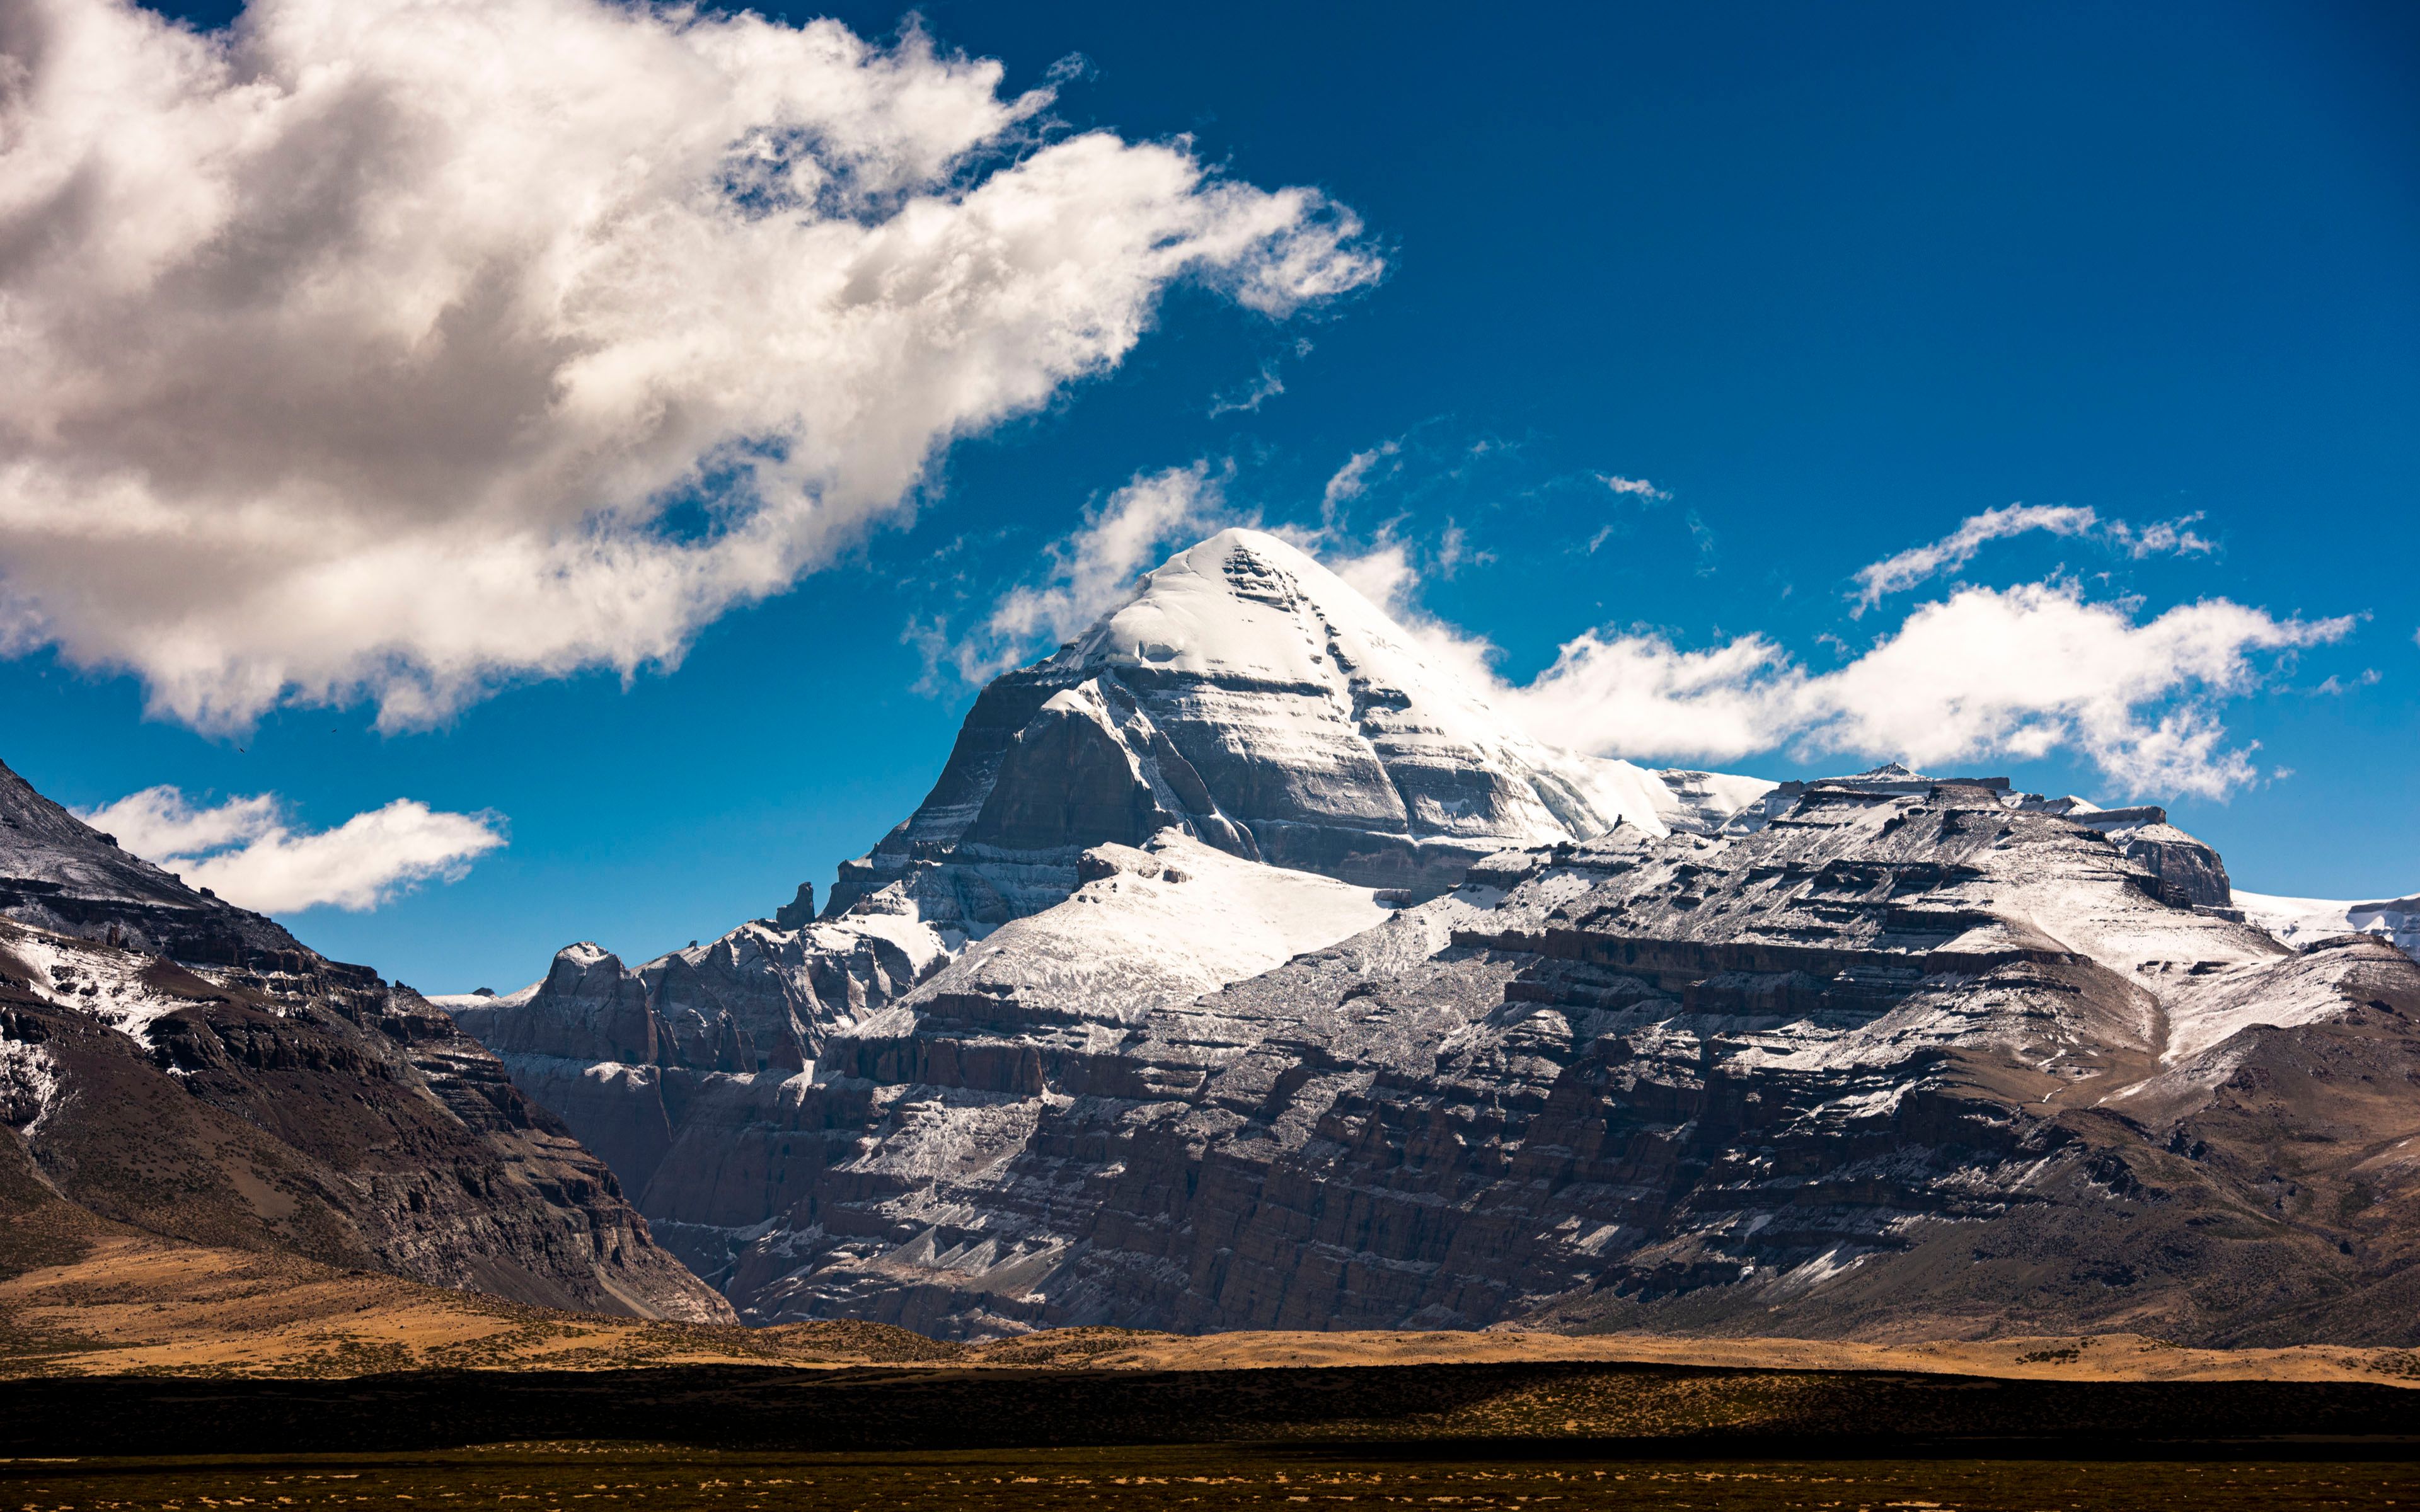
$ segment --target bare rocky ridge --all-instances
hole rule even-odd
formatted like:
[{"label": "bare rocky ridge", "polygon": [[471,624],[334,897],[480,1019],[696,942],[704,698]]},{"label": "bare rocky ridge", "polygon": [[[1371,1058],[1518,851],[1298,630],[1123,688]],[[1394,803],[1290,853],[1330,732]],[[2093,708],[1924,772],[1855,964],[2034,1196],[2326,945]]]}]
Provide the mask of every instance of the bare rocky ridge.
[{"label": "bare rocky ridge", "polygon": [[710,942],[629,968],[611,953],[586,942],[563,949],[541,982],[506,996],[444,996],[433,1001],[497,1056],[517,1087],[555,1114],[580,1141],[604,1158],[651,1221],[657,1238],[702,1273],[728,1265],[729,1229],[759,1224],[761,1211],[736,1225],[696,1225],[699,1193],[721,1194],[754,1169],[760,1150],[744,1134],[756,1103],[814,1066],[832,1034],[892,1001],[940,968],[948,954],[939,935],[910,918],[888,915],[817,922],[807,900]]},{"label": "bare rocky ridge", "polygon": [[47,1193],[100,1218],[190,1242],[293,1254],[541,1304],[700,1320],[728,1317],[727,1305],[655,1243],[610,1169],[508,1079],[497,1058],[408,988],[315,954],[272,921],[225,903],[128,855],[0,766],[0,1121]]},{"label": "bare rocky ridge", "polygon": [[[862,1317],[964,1337],[1089,1323],[1178,1330],[1544,1326],[1911,1339],[2122,1328],[2199,1344],[2412,1343],[2420,1130],[2420,967],[2382,941],[2344,934],[2290,945],[2244,920],[2219,856],[2152,808],[2116,810],[1891,767],[1812,784],[1652,771],[1555,753],[1509,730],[1356,594],[1280,542],[1233,532],[1179,555],[1083,639],[985,690],[927,803],[845,875],[818,931],[797,909],[695,950],[630,971],[577,947],[535,993],[462,1010],[528,1087],[601,1149],[644,1124],[642,1211],[752,1321]],[[918,945],[912,971],[831,975],[865,930]],[[680,1017],[726,977],[759,995]]]},{"label": "bare rocky ridge", "polygon": [[176,877],[117,847],[115,838],[101,834],[40,795],[5,764],[0,764],[0,917],[50,931],[177,959],[238,964],[252,959],[276,964],[309,953],[281,926],[264,917],[233,907],[187,887]]}]

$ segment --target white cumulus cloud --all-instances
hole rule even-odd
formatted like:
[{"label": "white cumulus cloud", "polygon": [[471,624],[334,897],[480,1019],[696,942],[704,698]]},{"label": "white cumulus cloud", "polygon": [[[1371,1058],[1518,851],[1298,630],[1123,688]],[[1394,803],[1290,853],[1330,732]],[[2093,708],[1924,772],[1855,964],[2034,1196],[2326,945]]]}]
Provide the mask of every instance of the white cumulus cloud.
[{"label": "white cumulus cloud", "polygon": [[315,831],[293,825],[274,795],[230,798],[215,807],[195,807],[175,787],[160,786],[139,792],[79,816],[115,838],[123,848],[179,874],[188,884],[260,913],[292,912],[327,903],[354,912],[372,909],[423,882],[458,880],[474,858],[507,843],[495,816],[433,810],[420,802],[401,798],[331,829]]},{"label": "white cumulus cloud", "polygon": [[[2183,604],[2146,619],[2135,600],[2094,601],[2072,577],[2005,587],[1965,586],[1910,610],[1897,628],[1831,670],[1818,671],[1761,632],[1690,650],[1656,630],[1590,629],[1562,644],[1552,664],[1523,684],[1501,676],[1499,648],[1432,614],[1421,602],[1427,583],[1487,557],[1450,523],[1431,542],[1408,538],[1394,520],[1356,543],[1337,524],[1339,503],[1359,496],[1369,475],[1399,451],[1395,442],[1353,455],[1324,488],[1319,526],[1270,525],[1395,619],[1432,663],[1458,676],[1538,738],[1568,748],[1648,762],[1728,763],[1779,749],[1806,758],[1895,759],[1921,767],[2068,753],[2093,765],[2123,795],[2223,796],[2259,779],[2252,743],[2233,742],[2222,717],[2227,703],[2271,684],[2281,658],[2348,636],[2358,617],[2284,618],[2222,597]],[[935,629],[926,649],[971,682],[989,677],[1075,634],[1125,600],[1137,574],[1222,524],[1258,522],[1225,497],[1233,470],[1200,463],[1137,476],[1088,514],[1084,526],[1051,549],[1048,580],[1010,589],[974,637],[954,646]],[[1968,520],[1953,537],[1868,569],[1886,592],[1964,563],[1984,541],[2031,529],[2085,533],[2135,553],[2210,548],[2179,521],[2140,530],[2061,505],[2049,515],[2017,506]],[[1712,532],[1691,517],[1702,561]]]},{"label": "white cumulus cloud", "polygon": [[1121,362],[1172,284],[1192,280],[1272,317],[1369,284],[1382,271],[1350,212],[1307,189],[1261,190],[1205,168],[1187,145],[1047,128],[1048,89],[1005,95],[1000,64],[946,54],[915,30],[875,46],[830,20],[792,26],[743,12],[574,0],[255,0],[229,32],[196,35],[125,0],[12,0],[0,7],[0,654],[53,643],[76,665],[130,669],[147,681],[154,711],[207,728],[239,728],[283,702],[377,701],[384,728],[430,723],[508,678],[675,662],[697,629],[731,607],[784,590],[868,522],[912,500],[938,452]]},{"label": "white cumulus cloud", "polygon": [[2214,550],[2213,544],[2188,528],[2201,517],[2195,516],[2136,528],[2122,520],[2103,521],[2090,506],[2017,504],[1988,510],[1965,519],[1947,536],[1900,552],[1863,568],[1854,576],[1859,589],[1854,596],[1853,617],[1860,617],[1885,597],[1965,565],[1989,543],[2039,530],[2061,536],[2092,536],[2138,560],[2156,554],[2201,554]]},{"label": "white cumulus cloud", "polygon": [[2221,796],[2257,779],[2250,748],[2231,745],[2220,714],[2226,702],[2263,686],[2269,656],[2343,639],[2355,620],[2283,618],[2221,598],[2182,605],[2145,621],[2131,604],[2088,601],[2073,580],[1964,589],[1912,610],[1898,629],[1839,668],[1817,672],[1763,634],[1744,635],[1709,649],[1683,649],[1660,633],[1590,630],[1562,645],[1554,663],[1525,684],[1499,676],[1497,648],[1427,613],[1419,604],[1423,574],[1405,542],[1383,538],[1373,549],[1329,563],[1342,578],[1394,615],[1432,659],[1453,670],[1539,738],[1570,748],[1644,761],[1730,762],[1767,750],[1903,760],[1919,767],[1997,758],[2034,759],[2065,749],[2089,762],[2125,794]]},{"label": "white cumulus cloud", "polygon": [[2256,656],[2339,640],[2353,627],[2350,617],[2304,622],[2217,598],[2181,606],[2143,622],[2126,605],[2088,602],[2071,581],[1968,589],[1913,610],[1898,630],[1840,669],[1814,673],[1764,637],[1746,636],[1708,651],[1683,651],[1657,635],[1588,633],[1564,645],[1555,662],[1528,686],[1500,688],[1502,702],[1542,738],[1610,755],[1725,760],[1773,748],[1901,759],[1916,766],[2073,750],[2126,793],[2221,795],[2256,779],[2248,748],[2231,748],[2218,712],[2225,702],[2257,687],[2266,673]]}]

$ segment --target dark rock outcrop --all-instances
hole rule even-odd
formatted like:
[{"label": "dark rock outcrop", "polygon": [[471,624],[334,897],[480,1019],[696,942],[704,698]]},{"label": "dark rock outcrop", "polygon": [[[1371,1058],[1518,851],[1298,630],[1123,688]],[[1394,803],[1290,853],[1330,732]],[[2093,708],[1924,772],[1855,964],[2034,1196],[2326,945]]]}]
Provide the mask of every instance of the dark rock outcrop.
[{"label": "dark rock outcrop", "polygon": [[2166,810],[2155,805],[2114,810],[2074,809],[2065,816],[2112,838],[2127,856],[2141,863],[2152,880],[2154,894],[2177,907],[2233,908],[2232,886],[2223,861],[2212,848],[2167,822]]},{"label": "dark rock outcrop", "polygon": [[45,798],[5,764],[0,764],[0,918],[178,960],[237,966],[296,965],[313,954],[274,920],[203,896],[161,869],[120,849],[114,838],[94,830],[60,806]]},{"label": "dark rock outcrop", "polygon": [[275,923],[204,895],[124,852],[0,766],[0,1112],[54,1191],[94,1215],[197,1242],[289,1249],[312,1257],[545,1304],[704,1320],[729,1316],[724,1303],[656,1244],[609,1168],[510,1080],[498,1059],[411,990],[315,954]]},{"label": "dark rock outcrop", "polygon": [[813,883],[800,883],[792,902],[778,908],[774,916],[776,928],[794,931],[813,922],[816,915]]},{"label": "dark rock outcrop", "polygon": [[2135,829],[2122,843],[2123,854],[2141,863],[2153,879],[2162,900],[2178,905],[2227,909],[2233,905],[2230,879],[2216,851],[2165,822]]}]

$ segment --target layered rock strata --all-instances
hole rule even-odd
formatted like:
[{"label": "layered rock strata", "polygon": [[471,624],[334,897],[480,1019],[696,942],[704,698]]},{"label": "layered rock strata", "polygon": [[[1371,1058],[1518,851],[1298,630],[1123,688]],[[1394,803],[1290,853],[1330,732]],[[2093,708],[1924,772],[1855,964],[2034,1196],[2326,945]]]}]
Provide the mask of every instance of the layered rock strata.
[{"label": "layered rock strata", "polygon": [[[936,984],[830,1042],[815,1076],[791,1078],[750,1120],[775,1223],[737,1257],[727,1287],[746,1317],[862,1316],[968,1335],[1076,1321],[1171,1328],[1478,1326],[1502,1320],[1889,1336],[2118,1326],[2206,1342],[2412,1339],[2420,1179],[2406,1152],[2420,1132],[2420,968],[2379,941],[2343,937],[2297,952],[2260,931],[2164,898],[2164,879],[2097,828],[1977,784],[1880,792],[1817,783],[1758,832],[1724,838],[1636,832],[1491,856],[1454,892],[1211,995],[1145,994],[995,955],[979,1002]],[[1096,949],[1117,952],[1113,916],[1092,926]],[[1077,902],[1031,922],[1064,933]]]},{"label": "layered rock strata", "polygon": [[812,1069],[831,1036],[892,1001],[940,968],[947,953],[939,936],[909,918],[875,914],[826,922],[792,905],[713,941],[627,968],[617,957],[587,942],[559,951],[545,980],[514,995],[445,996],[432,1000],[497,1056],[517,1087],[551,1111],[588,1148],[603,1157],[651,1220],[659,1238],[702,1274],[728,1264],[729,1228],[746,1229],[768,1215],[757,1212],[732,1225],[700,1229],[690,1219],[699,1190],[718,1190],[731,1101],[760,1086],[773,1088]]},{"label": "layered rock strata", "polygon": [[288,1249],[314,1258],[546,1304],[699,1320],[729,1317],[727,1305],[656,1244],[611,1170],[509,1079],[497,1058],[409,989],[318,955],[271,920],[232,907],[126,854],[0,766],[0,1121],[56,1194],[103,1218],[201,1243]]}]

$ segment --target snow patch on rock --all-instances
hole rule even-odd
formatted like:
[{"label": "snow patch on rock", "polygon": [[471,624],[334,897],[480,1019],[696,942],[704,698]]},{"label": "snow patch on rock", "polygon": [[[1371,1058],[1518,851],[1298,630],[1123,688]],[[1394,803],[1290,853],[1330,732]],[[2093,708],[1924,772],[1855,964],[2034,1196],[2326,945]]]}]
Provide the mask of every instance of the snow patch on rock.
[{"label": "snow patch on rock", "polygon": [[54,1059],[43,1046],[14,1040],[0,1039],[0,1120],[9,1123],[27,1140],[34,1139],[58,1102],[63,1085]]},{"label": "snow patch on rock", "polygon": [[81,1014],[122,1034],[149,1054],[149,1026],[188,1004],[187,1000],[162,992],[142,980],[143,957],[27,926],[0,926],[0,936],[8,950],[38,973],[31,986],[36,995],[56,1007]]},{"label": "snow patch on rock", "polygon": [[1631,764],[1548,748],[1520,732],[1457,674],[1426,659],[1413,636],[1308,553],[1271,534],[1241,528],[1224,531],[1179,554],[1146,577],[1134,597],[1044,664],[1044,668],[1137,668],[1189,673],[1211,683],[1244,682],[1298,687],[1316,696],[1267,702],[1257,733],[1274,758],[1293,748],[1312,759],[1345,732],[1357,731],[1388,764],[1441,763],[1474,766],[1507,779],[1511,801],[1496,810],[1414,800],[1409,806],[1413,832],[1488,834],[1512,844],[1590,838],[1623,821],[1661,836],[1673,828],[1711,827],[1776,785],[1765,779],[1701,773],[1654,773]]},{"label": "snow patch on rock", "polygon": [[513,1008],[524,1005],[534,998],[544,984],[543,978],[511,993],[500,994],[475,992],[463,994],[422,995],[427,1002],[450,1013],[459,1010],[473,1010],[486,1008]]},{"label": "snow patch on rock", "polygon": [[905,999],[884,1026],[947,994],[1038,996],[1115,1022],[1131,1022],[1162,1004],[1188,1000],[1373,927],[1392,914],[1373,891],[1321,876],[1237,859],[1171,829],[1155,836],[1144,848],[1105,844],[1085,852],[1087,869],[1098,872],[1061,904],[998,929]]}]

